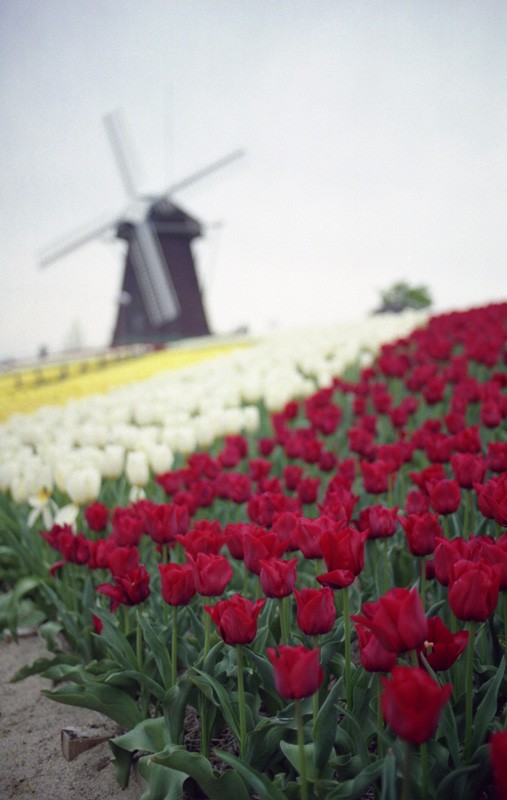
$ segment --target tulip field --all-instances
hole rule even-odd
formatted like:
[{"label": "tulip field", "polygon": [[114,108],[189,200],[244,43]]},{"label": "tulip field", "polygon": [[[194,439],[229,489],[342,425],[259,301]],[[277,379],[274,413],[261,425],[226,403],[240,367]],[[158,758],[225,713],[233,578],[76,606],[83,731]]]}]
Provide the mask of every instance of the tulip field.
[{"label": "tulip field", "polygon": [[250,800],[410,800],[506,800],[507,790],[507,302],[439,315],[385,315],[348,328],[272,337],[136,381],[7,416],[0,426],[0,629],[37,626],[48,655],[20,668],[14,681],[38,673],[54,682],[44,694],[56,702],[97,710],[119,725],[110,746],[119,784],[125,787],[134,768],[147,783],[141,800]]}]

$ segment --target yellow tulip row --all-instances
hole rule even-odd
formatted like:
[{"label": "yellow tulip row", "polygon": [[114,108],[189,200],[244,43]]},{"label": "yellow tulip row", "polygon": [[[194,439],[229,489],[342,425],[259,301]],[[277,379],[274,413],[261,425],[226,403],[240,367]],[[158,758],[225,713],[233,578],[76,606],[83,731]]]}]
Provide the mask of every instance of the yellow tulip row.
[{"label": "yellow tulip row", "polygon": [[30,413],[44,405],[62,405],[70,400],[97,393],[104,393],[115,387],[148,378],[160,372],[183,368],[227,353],[241,346],[248,346],[249,342],[213,342],[207,339],[206,343],[189,346],[177,346],[149,353],[123,352],[118,355],[109,353],[80,360],[32,366],[28,369],[12,371],[0,375],[0,423],[15,413]]}]

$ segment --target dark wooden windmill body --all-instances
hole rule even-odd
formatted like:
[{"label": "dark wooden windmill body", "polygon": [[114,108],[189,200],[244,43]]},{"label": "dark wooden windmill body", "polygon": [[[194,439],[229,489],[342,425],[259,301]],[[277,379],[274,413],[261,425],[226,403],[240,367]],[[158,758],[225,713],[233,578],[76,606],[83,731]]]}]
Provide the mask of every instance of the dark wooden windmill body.
[{"label": "dark wooden windmill body", "polygon": [[161,342],[209,335],[210,331],[199,284],[191,244],[193,239],[202,235],[202,225],[181,208],[169,202],[159,203],[151,209],[148,215],[148,221],[152,228],[163,257],[163,263],[170,266],[170,270],[164,270],[166,280],[172,285],[173,295],[178,301],[179,313],[172,319],[170,315],[157,321],[153,320],[147,310],[147,303],[138,276],[139,272],[136,268],[132,240],[134,229],[130,223],[121,224],[116,235],[127,241],[128,247],[116,320],[112,337],[112,345],[140,342]]},{"label": "dark wooden windmill body", "polygon": [[204,233],[200,223],[172,201],[172,194],[184,188],[242,155],[242,151],[237,151],[178,182],[161,194],[153,197],[140,197],[135,191],[122,144],[122,132],[117,118],[112,114],[104,119],[126,191],[132,202],[122,213],[98,226],[94,225],[83,233],[72,235],[48,250],[41,258],[42,265],[49,264],[104,233],[112,230],[117,237],[128,242],[122,284],[111,342],[113,346],[137,343],[159,343],[177,339],[204,336],[210,332],[192,251],[192,241]]}]

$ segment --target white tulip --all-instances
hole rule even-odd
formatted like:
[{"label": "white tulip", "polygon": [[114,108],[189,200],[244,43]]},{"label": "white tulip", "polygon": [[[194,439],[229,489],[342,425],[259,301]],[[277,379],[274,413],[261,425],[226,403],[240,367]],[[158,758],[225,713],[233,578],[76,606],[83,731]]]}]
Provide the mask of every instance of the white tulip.
[{"label": "white tulip", "polygon": [[140,487],[145,487],[149,480],[149,466],[146,453],[142,451],[129,451],[127,455],[125,471],[130,484]]},{"label": "white tulip", "polygon": [[69,472],[66,484],[66,492],[73,503],[80,506],[85,505],[97,500],[100,492],[101,482],[101,475],[98,469],[93,466],[86,466],[81,468],[75,469]]}]

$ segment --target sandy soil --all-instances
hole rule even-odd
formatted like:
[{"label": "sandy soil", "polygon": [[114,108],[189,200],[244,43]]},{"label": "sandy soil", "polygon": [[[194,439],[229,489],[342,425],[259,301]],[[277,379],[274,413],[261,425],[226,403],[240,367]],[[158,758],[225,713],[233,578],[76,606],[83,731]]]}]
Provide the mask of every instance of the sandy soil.
[{"label": "sandy soil", "polygon": [[10,683],[10,679],[18,669],[42,655],[47,655],[44,643],[36,634],[18,639],[18,643],[0,639],[0,799],[10,800],[91,800],[139,800],[144,790],[142,779],[134,773],[126,790],[122,791],[116,781],[114,768],[111,763],[111,753],[107,741],[100,744],[69,762],[63,757],[61,747],[61,730],[69,726],[83,728],[95,725],[112,724],[94,711],[62,705],[40,695],[42,688],[51,688],[50,682],[37,676],[30,677],[18,683]]}]

